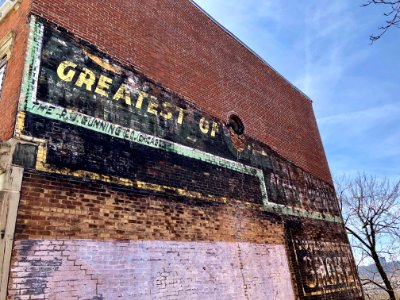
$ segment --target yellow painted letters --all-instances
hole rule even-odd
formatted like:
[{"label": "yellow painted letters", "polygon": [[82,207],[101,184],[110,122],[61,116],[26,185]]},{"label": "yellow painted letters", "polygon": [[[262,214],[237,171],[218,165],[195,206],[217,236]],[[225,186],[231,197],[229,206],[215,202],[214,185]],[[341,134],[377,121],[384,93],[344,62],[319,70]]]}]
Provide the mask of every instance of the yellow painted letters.
[{"label": "yellow painted letters", "polygon": [[183,122],[184,114],[185,110],[183,108],[177,107],[177,109],[179,112],[177,123],[181,125]]},{"label": "yellow painted letters", "polygon": [[95,81],[95,74],[90,70],[86,68],[83,68],[83,70],[75,84],[76,86],[81,87],[84,85],[85,85],[87,90],[90,91],[92,91],[92,86],[94,85]]},{"label": "yellow painted letters", "polygon": [[209,131],[210,126],[208,121],[207,121],[203,116],[200,120],[199,126],[202,133],[207,134]]},{"label": "yellow painted letters", "polygon": [[171,119],[172,117],[172,113],[170,109],[172,106],[172,104],[168,102],[164,102],[162,103],[163,111],[160,112],[160,116],[167,120]]},{"label": "yellow painted letters", "polygon": [[211,136],[214,137],[215,137],[215,136],[218,131],[218,123],[214,122],[212,123]]},{"label": "yellow painted letters", "polygon": [[126,104],[129,105],[131,105],[130,91],[125,84],[121,84],[121,85],[113,97],[113,100],[117,100],[124,99]]},{"label": "yellow painted letters", "polygon": [[148,94],[142,91],[137,91],[138,96],[137,100],[136,105],[135,107],[139,109],[143,108],[142,107],[143,102],[144,98],[147,98],[148,96]]},{"label": "yellow painted letters", "polygon": [[95,92],[106,97],[108,97],[108,93],[107,91],[112,83],[113,80],[103,75],[100,75],[100,76]]},{"label": "yellow painted letters", "polygon": [[[73,81],[72,80],[76,72],[74,69],[75,69],[77,65],[75,63],[68,61],[64,61],[60,63],[57,69],[57,74],[60,79],[67,82]],[[70,68],[67,73],[66,70],[67,68]]]},{"label": "yellow painted letters", "polygon": [[158,113],[157,109],[158,107],[158,103],[153,100],[155,99],[153,96],[152,98],[149,102],[147,110],[147,112],[152,114],[157,115]]}]

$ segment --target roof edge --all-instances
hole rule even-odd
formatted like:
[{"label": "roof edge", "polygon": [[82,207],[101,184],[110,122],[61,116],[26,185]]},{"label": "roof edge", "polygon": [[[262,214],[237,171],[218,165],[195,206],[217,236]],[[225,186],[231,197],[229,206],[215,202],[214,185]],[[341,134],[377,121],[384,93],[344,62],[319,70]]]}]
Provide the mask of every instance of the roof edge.
[{"label": "roof edge", "polygon": [[313,103],[312,99],[308,96],[306,94],[293,84],[285,77],[273,67],[265,60],[258,54],[242,41],[235,35],[215,19],[201,7],[193,0],[187,0],[205,15],[214,23],[238,42],[246,49],[252,54],[258,58],[262,63],[270,68],[275,72],[283,79],[290,84],[290,86],[303,95],[306,99],[312,103]]}]

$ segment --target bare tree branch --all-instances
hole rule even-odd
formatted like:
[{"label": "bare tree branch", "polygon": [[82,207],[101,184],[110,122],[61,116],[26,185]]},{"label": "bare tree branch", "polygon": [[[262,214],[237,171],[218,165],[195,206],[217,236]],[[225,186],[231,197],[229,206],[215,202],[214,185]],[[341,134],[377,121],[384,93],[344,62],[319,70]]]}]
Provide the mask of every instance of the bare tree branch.
[{"label": "bare tree branch", "polygon": [[380,5],[384,6],[388,8],[388,11],[384,13],[385,19],[384,25],[382,25],[378,27],[379,33],[375,35],[370,35],[370,39],[371,43],[375,42],[376,41],[382,37],[390,28],[395,27],[399,28],[400,26],[400,1],[395,1],[375,0],[369,0],[368,2],[362,5],[364,7],[372,5]]},{"label": "bare tree branch", "polygon": [[386,291],[386,288],[382,285],[375,281],[370,279],[361,279],[363,285],[372,284],[373,284]]},{"label": "bare tree branch", "polygon": [[363,260],[368,259],[374,263],[374,267],[361,277],[363,285],[372,285],[377,287],[384,291],[388,294],[390,300],[396,300],[394,289],[400,285],[400,201],[400,181],[392,185],[387,179],[379,180],[375,177],[364,174],[359,174],[355,179],[349,180],[344,177],[335,180],[335,185],[345,224],[346,229],[349,234],[353,249],[360,255],[358,265],[359,269]]}]

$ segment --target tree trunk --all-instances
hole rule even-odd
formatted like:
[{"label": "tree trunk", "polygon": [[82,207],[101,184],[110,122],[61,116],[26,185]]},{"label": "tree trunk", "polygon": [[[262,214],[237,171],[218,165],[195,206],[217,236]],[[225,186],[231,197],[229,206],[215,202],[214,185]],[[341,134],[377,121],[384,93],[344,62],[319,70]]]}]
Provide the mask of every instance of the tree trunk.
[{"label": "tree trunk", "polygon": [[389,294],[390,300],[396,300],[395,292],[394,291],[391,283],[382,265],[378,255],[375,250],[373,250],[371,251],[372,257],[375,263],[379,273],[385,285],[387,293]]}]

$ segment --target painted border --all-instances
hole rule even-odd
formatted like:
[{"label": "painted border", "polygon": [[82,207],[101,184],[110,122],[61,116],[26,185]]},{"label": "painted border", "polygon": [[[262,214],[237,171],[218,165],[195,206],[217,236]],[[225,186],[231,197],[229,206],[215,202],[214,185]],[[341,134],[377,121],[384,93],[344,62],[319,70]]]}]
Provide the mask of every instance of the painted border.
[{"label": "painted border", "polygon": [[[20,110],[17,121],[16,135],[23,139],[27,139],[30,141],[35,141],[43,144],[45,141],[23,136],[22,131],[24,126],[25,112],[29,112],[46,118],[59,121],[92,130],[118,138],[126,140],[150,147],[155,148],[205,162],[245,174],[256,176],[260,183],[260,187],[264,209],[267,211],[300,217],[322,220],[338,223],[342,222],[341,217],[328,214],[324,214],[316,212],[309,212],[303,209],[276,204],[268,201],[267,191],[265,181],[264,174],[261,169],[256,168],[193,148],[176,143],[132,129],[124,127],[68,109],[37,100],[36,95],[41,58],[40,57],[44,27],[33,15],[30,24],[30,31],[28,43],[27,57],[25,64],[23,84],[20,100]],[[61,173],[67,175],[82,177],[84,173],[95,179],[110,182],[110,176],[88,172],[81,172],[77,173],[71,170],[65,169],[58,171],[46,164],[46,160],[43,154],[45,147],[41,146],[41,159],[38,157],[37,169],[52,173]],[[120,182],[125,182],[125,185],[141,187],[148,186],[157,186],[151,183],[139,184],[134,184],[128,179],[121,178]],[[162,186],[162,189],[168,188],[168,190],[182,190],[175,188]],[[188,194],[201,196],[200,193],[187,191]],[[89,122],[96,123],[96,129],[88,125]],[[110,126],[119,129],[114,131],[107,130]],[[207,198],[211,197],[222,198],[208,195]]]}]

